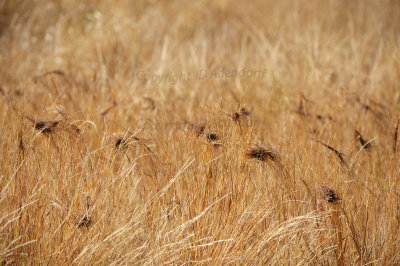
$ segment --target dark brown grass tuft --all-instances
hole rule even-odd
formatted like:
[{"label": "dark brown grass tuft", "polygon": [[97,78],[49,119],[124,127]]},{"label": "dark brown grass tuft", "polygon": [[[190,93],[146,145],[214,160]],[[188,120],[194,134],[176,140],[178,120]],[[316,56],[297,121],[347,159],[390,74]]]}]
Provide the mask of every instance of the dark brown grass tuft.
[{"label": "dark brown grass tuft", "polygon": [[244,107],[242,107],[238,110],[228,114],[228,116],[232,121],[237,122],[241,119],[244,118],[248,117],[250,116],[250,112]]},{"label": "dark brown grass tuft", "polygon": [[240,119],[240,115],[239,112],[235,112],[228,114],[228,116],[231,120],[236,122]]},{"label": "dark brown grass tuft", "polygon": [[276,162],[279,158],[279,157],[278,153],[270,148],[266,148],[258,146],[252,146],[254,147],[250,147],[246,153],[246,156],[250,159],[256,159],[259,161],[265,162],[272,161]]},{"label": "dark brown grass tuft", "polygon": [[213,142],[214,141],[218,141],[220,139],[218,135],[215,133],[211,131],[209,131],[205,133],[205,135],[207,139],[208,140]]},{"label": "dark brown grass tuft", "polygon": [[[201,127],[196,130],[202,130],[203,133],[201,134],[204,139],[211,145],[215,148],[218,148],[222,146],[222,144],[223,143],[219,142],[220,138],[215,132],[209,129],[206,130]],[[197,132],[198,137],[199,136],[199,132]]]},{"label": "dark brown grass tuft", "polygon": [[320,188],[319,193],[321,198],[329,203],[335,204],[339,202],[341,199],[338,195],[338,193],[334,190],[328,187],[329,186],[322,185]]}]

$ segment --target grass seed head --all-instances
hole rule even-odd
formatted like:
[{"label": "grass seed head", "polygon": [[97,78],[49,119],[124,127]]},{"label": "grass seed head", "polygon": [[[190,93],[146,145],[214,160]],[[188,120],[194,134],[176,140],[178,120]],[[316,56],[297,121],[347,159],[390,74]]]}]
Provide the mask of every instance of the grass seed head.
[{"label": "grass seed head", "polygon": [[250,116],[250,112],[244,107],[242,107],[237,111],[233,111],[233,112],[228,114],[228,116],[232,121],[237,122],[242,118],[245,118]]},{"label": "grass seed head", "polygon": [[48,134],[53,133],[53,131],[61,121],[62,120],[52,120],[48,119],[38,118],[32,119],[34,118],[27,117],[34,125],[35,129],[41,132],[41,133]]},{"label": "grass seed head", "polygon": [[239,112],[235,112],[228,114],[228,117],[233,121],[237,122],[240,118],[241,117]]},{"label": "grass seed head", "polygon": [[329,203],[333,203],[334,204],[338,203],[341,199],[338,195],[336,191],[332,189],[327,186],[324,185],[320,187],[320,191],[319,192],[322,199]]},{"label": "grass seed head", "polygon": [[185,119],[185,122],[188,126],[189,129],[195,132],[196,136],[199,137],[204,133],[206,127],[205,123],[196,123],[194,124],[190,122],[187,122]]},{"label": "grass seed head", "polygon": [[246,154],[246,156],[250,159],[256,159],[259,161],[267,162],[270,161],[277,161],[279,157],[277,152],[273,150],[270,148],[266,148],[258,146],[254,146],[254,147],[249,148]]},{"label": "grass seed head", "polygon": [[86,227],[87,228],[92,224],[92,220],[86,213],[82,218],[77,224],[78,228]]},{"label": "grass seed head", "polygon": [[364,147],[364,149],[369,150],[367,149],[371,148],[371,144],[366,141],[362,136],[360,132],[357,130],[355,130],[355,139],[359,141],[362,147]]},{"label": "grass seed head", "polygon": [[210,141],[218,141],[219,139],[218,135],[216,133],[209,131],[211,132],[207,132],[206,134],[206,138]]},{"label": "grass seed head", "polygon": [[53,132],[54,128],[58,125],[59,121],[55,121],[37,120],[34,125],[35,129],[42,132],[43,133],[48,134]]}]

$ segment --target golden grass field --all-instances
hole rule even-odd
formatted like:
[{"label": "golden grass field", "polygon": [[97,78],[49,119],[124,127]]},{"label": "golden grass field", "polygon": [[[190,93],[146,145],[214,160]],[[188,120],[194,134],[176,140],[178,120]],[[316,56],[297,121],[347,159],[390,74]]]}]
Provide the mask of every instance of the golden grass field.
[{"label": "golden grass field", "polygon": [[153,1],[2,0],[0,7],[0,265],[400,265],[400,170],[399,166],[400,68],[400,2],[396,0],[300,1],[227,1]]}]

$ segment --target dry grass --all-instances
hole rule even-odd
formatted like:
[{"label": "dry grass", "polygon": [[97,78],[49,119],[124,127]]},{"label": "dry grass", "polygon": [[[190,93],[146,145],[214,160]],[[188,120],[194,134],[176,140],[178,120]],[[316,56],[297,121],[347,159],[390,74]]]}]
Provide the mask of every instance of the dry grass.
[{"label": "dry grass", "polygon": [[[319,1],[254,1],[247,3],[236,1],[92,1],[14,0],[0,2],[0,258],[1,265],[100,265],[119,264],[138,265],[191,264],[216,265],[354,265],[400,265],[400,176],[398,138],[400,107],[400,2],[387,0]],[[248,69],[247,76],[235,76],[234,72]]]}]

